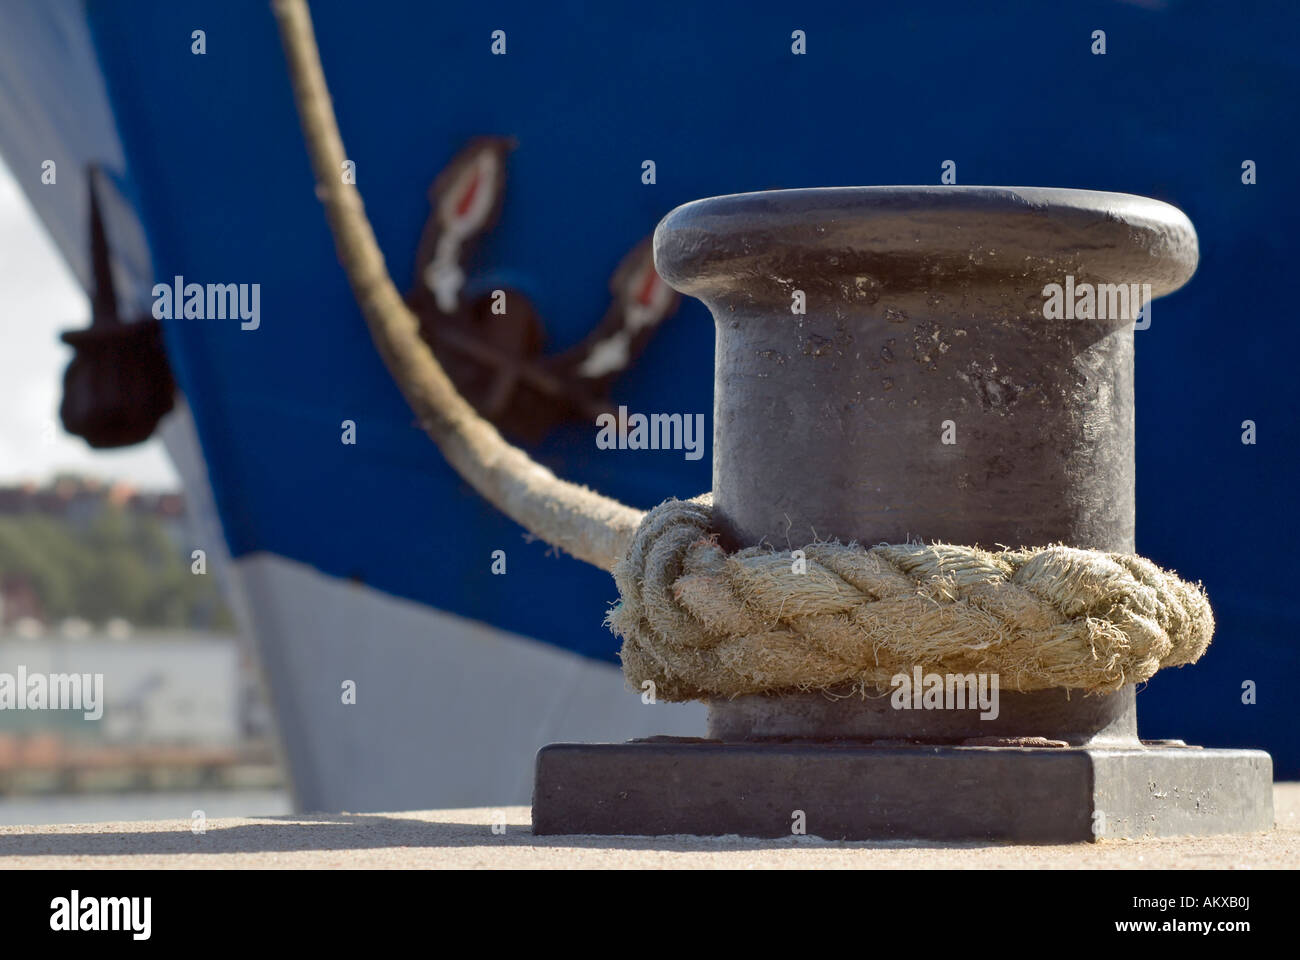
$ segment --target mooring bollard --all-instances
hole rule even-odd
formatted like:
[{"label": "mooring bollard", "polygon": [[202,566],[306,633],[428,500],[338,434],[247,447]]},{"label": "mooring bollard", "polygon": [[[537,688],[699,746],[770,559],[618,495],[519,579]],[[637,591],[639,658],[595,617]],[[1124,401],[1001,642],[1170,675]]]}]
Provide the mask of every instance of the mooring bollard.
[{"label": "mooring bollard", "polygon": [[[1137,196],[1070,190],[978,187],[884,187],[777,191],[719,197],[684,205],[666,216],[655,234],[656,265],[665,281],[708,304],[717,324],[712,516],[724,547],[796,547],[821,538],[869,544],[938,541],[990,548],[1054,544],[1121,553],[1134,552],[1133,330],[1139,312],[1192,277],[1198,258],[1195,230],[1176,207]],[[1108,694],[1002,690],[997,711],[895,709],[890,696],[754,695],[711,701],[709,740],[550,745],[539,753],[533,818],[538,833],[783,835],[797,822],[821,837],[1051,840],[1263,830],[1272,826],[1271,760],[1261,751],[1201,749],[1138,741],[1133,686]],[[1053,283],[1071,295],[1068,314],[1049,302]]]},{"label": "mooring bollard", "polygon": [[[1127,296],[1133,281],[1161,296],[1183,285],[1197,267],[1197,240],[1189,220],[1174,207],[1144,198],[1064,190],[916,187],[785,191],[723,197],[686,205],[666,217],[656,240],[657,267],[671,285],[706,302],[717,320],[713,494],[716,520],[730,546],[801,545],[819,536],[871,544],[923,540],[984,546],[1063,544],[1119,552],[1134,551],[1133,304]],[[888,698],[744,697],[710,704],[710,736],[728,740],[768,737],[894,737],[952,742],[990,736],[1137,742],[1132,689],[1106,696],[1002,692],[998,717],[984,721],[972,712],[921,713],[892,710]],[[1101,299],[1107,319],[1046,320],[1043,288],[1068,276],[1085,284],[1123,286],[1123,312]]]}]

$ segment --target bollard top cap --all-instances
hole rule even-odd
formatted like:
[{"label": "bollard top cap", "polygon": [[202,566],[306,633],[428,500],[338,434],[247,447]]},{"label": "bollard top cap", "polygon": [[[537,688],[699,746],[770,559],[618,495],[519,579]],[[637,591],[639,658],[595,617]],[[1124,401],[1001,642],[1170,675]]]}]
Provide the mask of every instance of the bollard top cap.
[{"label": "bollard top cap", "polygon": [[1099,283],[1150,284],[1153,298],[1175,291],[1193,275],[1199,258],[1196,231],[1185,214],[1169,203],[1129,194],[1059,188],[928,185],[812,188],[733,194],[699,200],[677,207],[662,219],[654,234],[655,267],[676,290],[708,301],[738,295],[757,299],[766,291],[787,298],[789,288],[825,283],[842,285],[846,278],[867,276],[885,288],[911,289],[974,283],[1038,285],[1061,281],[1066,274]]}]

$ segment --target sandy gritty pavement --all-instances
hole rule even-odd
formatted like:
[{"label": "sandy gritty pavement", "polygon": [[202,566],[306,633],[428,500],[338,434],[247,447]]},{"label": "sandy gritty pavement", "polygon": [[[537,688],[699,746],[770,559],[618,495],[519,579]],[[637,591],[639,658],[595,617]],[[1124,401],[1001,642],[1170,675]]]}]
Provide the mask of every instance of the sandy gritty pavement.
[{"label": "sandy gritty pavement", "polygon": [[[973,843],[881,842],[831,842],[812,837],[764,840],[735,837],[532,837],[528,807],[454,809],[386,814],[292,815],[288,817],[212,819],[203,834],[194,834],[189,820],[34,826],[0,826],[0,869],[45,868],[840,868],[1300,868],[1300,783],[1275,784],[1275,828],[1267,833],[1207,838],[1159,839],[1048,846]],[[505,834],[491,832],[494,814],[504,814]]]}]

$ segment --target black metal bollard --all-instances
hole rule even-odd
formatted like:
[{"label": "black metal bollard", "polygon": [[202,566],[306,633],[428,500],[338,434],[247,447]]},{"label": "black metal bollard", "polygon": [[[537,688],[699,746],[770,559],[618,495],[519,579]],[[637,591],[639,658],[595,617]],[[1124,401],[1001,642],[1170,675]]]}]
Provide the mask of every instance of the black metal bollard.
[{"label": "black metal bollard", "polygon": [[[1184,285],[1198,264],[1196,232],[1180,210],[1149,198],[1074,190],[944,186],[791,190],[717,197],[676,208],[655,231],[656,268],[670,285],[707,303],[717,328],[713,495],[724,545],[798,547],[818,537],[873,543],[918,539],[987,546],[1066,545],[1123,552],[1134,551],[1133,335],[1151,300]],[[1053,840],[1265,829],[1272,823],[1270,759],[1257,751],[1207,751],[1138,741],[1133,688],[1108,696],[1004,692],[997,720],[981,720],[975,711],[925,713],[890,709],[887,699],[749,696],[710,704],[710,742],[655,741],[620,745],[551,745],[539,753],[533,824],[536,832],[789,834],[793,811],[804,811],[810,833],[845,838],[901,837]]]},{"label": "black metal bollard", "polygon": [[[717,197],[672,210],[656,232],[656,265],[669,284],[706,302],[715,316],[717,330],[713,491],[716,515],[728,546],[801,546],[817,536],[869,544],[914,539],[978,545],[1038,546],[1052,543],[1123,552],[1134,551],[1133,325],[1140,306],[1129,296],[1135,284],[1157,297],[1183,285],[1197,267],[1197,238],[1190,222],[1177,208],[1148,198],[1085,191],[972,187],[880,187],[780,191]],[[781,700],[747,697],[711,704],[710,734],[728,739],[785,736],[890,736],[951,742],[983,736],[1042,736],[1083,744],[1098,735],[1137,739],[1132,692],[1096,700],[1060,693],[1004,694],[999,718],[991,724],[969,715],[922,716],[859,700],[830,703],[819,694]],[[1092,317],[1046,319],[1044,288],[1068,279],[1072,290],[1093,289]]]}]

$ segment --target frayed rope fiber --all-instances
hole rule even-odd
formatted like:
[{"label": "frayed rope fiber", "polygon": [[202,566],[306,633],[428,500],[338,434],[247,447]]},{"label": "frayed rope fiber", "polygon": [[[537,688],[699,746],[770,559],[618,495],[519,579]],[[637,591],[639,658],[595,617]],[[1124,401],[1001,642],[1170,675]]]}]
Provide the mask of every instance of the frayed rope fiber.
[{"label": "frayed rope fiber", "polygon": [[994,552],[940,543],[873,546],[818,541],[803,548],[805,572],[797,572],[793,552],[754,547],[727,554],[711,532],[711,495],[688,501],[669,499],[645,515],[625,556],[612,570],[621,596],[605,622],[621,638],[624,676],[634,690],[653,680],[656,698],[677,701],[828,688],[888,689],[890,678],[919,666],[928,672],[998,674],[1003,688],[1024,692],[1055,687],[1105,693],[1150,678],[1159,668],[1195,662],[1208,647],[1215,625],[1205,591],[1137,556],[1055,546]]}]

